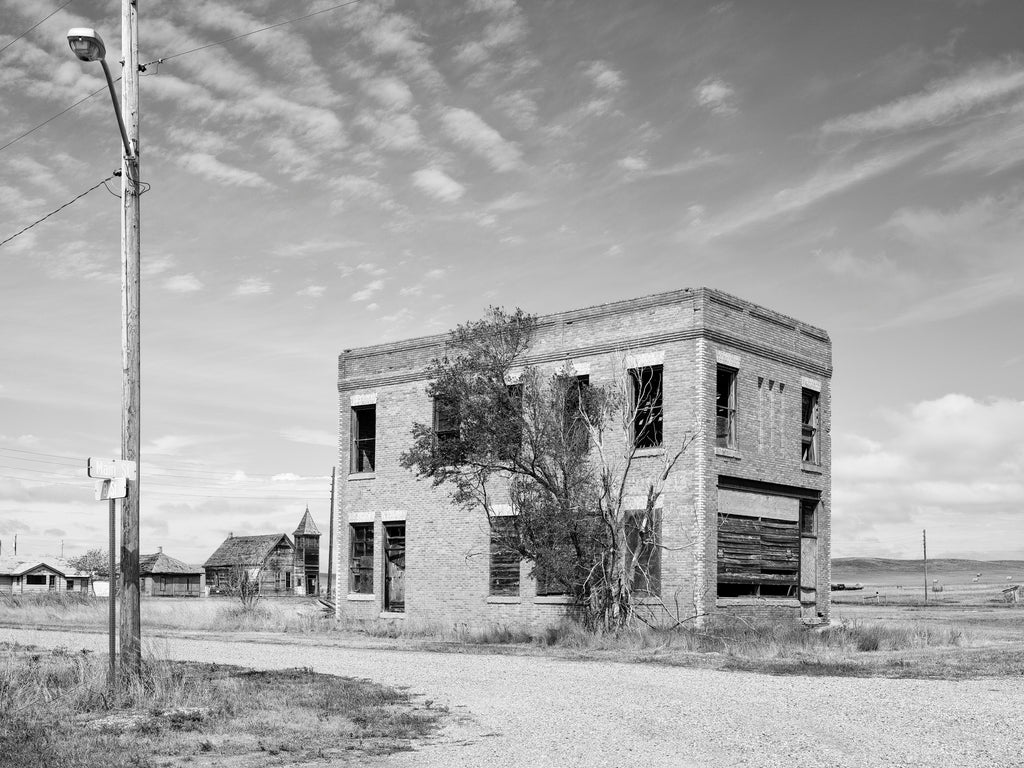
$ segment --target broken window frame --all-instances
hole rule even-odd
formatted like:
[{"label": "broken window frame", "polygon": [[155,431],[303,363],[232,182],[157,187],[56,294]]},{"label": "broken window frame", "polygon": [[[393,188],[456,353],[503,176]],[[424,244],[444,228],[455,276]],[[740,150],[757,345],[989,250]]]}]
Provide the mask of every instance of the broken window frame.
[{"label": "broken window frame", "polygon": [[350,474],[370,473],[375,472],[376,412],[376,404],[353,406],[351,410]]},{"label": "broken window frame", "polygon": [[632,411],[631,439],[635,449],[649,449],[663,447],[663,419],[664,415],[663,400],[663,365],[659,364],[630,369],[628,373],[630,382]]},{"label": "broken window frame", "polygon": [[[406,541],[406,523],[402,521],[390,521],[382,524],[383,536],[382,546],[383,550],[383,572],[384,610],[388,612],[405,613],[405,605]],[[393,586],[394,581],[389,575],[389,568],[393,562],[396,572],[401,572],[401,600],[395,596]]]},{"label": "broken window frame", "polygon": [[579,375],[569,375],[562,377],[567,381],[563,404],[565,433],[567,441],[574,444],[583,442],[581,454],[587,452],[590,446],[590,438],[581,409],[589,409],[588,392],[590,388],[590,377],[587,373]]},{"label": "broken window frame", "polygon": [[801,403],[801,458],[804,463],[816,465],[820,465],[821,461],[819,441],[820,427],[820,393],[813,390],[804,388],[802,392]]},{"label": "broken window frame", "polygon": [[737,388],[738,370],[730,366],[718,365],[716,371],[716,429],[715,444],[717,448],[735,450],[737,445],[736,434]]},{"label": "broken window frame", "polygon": [[648,531],[642,532],[638,524],[647,513],[640,511],[627,512],[626,523],[626,541],[627,556],[631,561],[639,545],[640,553],[631,577],[631,590],[636,594],[642,596],[657,597],[661,596],[661,516],[658,510],[653,511],[647,523]]},{"label": "broken window frame", "polygon": [[351,523],[349,527],[349,569],[348,592],[352,594],[374,594],[374,523]]},{"label": "broken window frame", "polygon": [[490,518],[489,545],[488,595],[493,596],[503,596],[518,597],[520,593],[520,556],[508,543],[512,532],[508,529],[514,529],[515,521],[514,516],[499,516]]}]

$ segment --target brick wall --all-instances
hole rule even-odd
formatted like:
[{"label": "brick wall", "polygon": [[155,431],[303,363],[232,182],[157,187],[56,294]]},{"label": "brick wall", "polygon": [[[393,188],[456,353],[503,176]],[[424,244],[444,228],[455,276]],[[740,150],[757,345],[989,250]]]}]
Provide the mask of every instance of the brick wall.
[{"label": "brick wall", "polygon": [[[664,367],[664,451],[651,451],[638,459],[629,492],[640,495],[675,447],[696,436],[665,486],[662,516],[662,602],[649,608],[656,616],[679,618],[716,609],[716,486],[721,473],[821,489],[825,509],[829,503],[828,381],[831,371],[831,347],[824,332],[719,292],[698,288],[542,317],[526,362],[551,373],[569,360],[586,368],[594,385],[611,385],[633,361],[659,360]],[[446,335],[344,351],[339,358],[339,438],[335,583],[339,614],[358,619],[378,619],[383,611],[382,524],[390,519],[406,521],[405,620],[442,628],[504,624],[538,627],[557,620],[565,609],[556,598],[536,598],[530,563],[521,564],[520,598],[488,598],[488,525],[484,512],[459,509],[450,504],[447,492],[417,479],[399,464],[400,454],[409,447],[412,422],[431,423],[432,409],[423,372],[431,359],[442,353]],[[719,352],[739,357],[739,443],[733,456],[714,450],[715,367]],[[808,473],[800,463],[800,377],[814,377],[822,387],[822,471]],[[348,474],[352,398],[359,404],[376,399],[376,462],[373,474]],[[348,596],[349,521],[374,523],[374,595]],[[768,381],[783,384],[770,434],[765,426],[765,410],[753,409]],[[826,589],[818,593],[827,614],[828,514],[823,512],[820,531],[825,556],[820,559]]]}]

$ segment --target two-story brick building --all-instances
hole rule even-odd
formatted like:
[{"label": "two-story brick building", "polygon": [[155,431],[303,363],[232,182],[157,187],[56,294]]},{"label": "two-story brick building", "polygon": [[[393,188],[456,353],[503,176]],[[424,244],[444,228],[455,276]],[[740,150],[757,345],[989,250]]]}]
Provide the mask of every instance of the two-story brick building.
[{"label": "two-story brick building", "polygon": [[[637,492],[673,448],[696,436],[665,485],[658,517],[660,549],[653,581],[657,592],[644,600],[663,621],[719,611],[776,613],[815,622],[828,617],[830,566],[830,414],[831,342],[823,330],[713,289],[682,290],[540,317],[524,363],[554,373],[565,368],[597,385],[619,379],[656,384],[657,400],[643,404],[660,410],[659,428],[631,438],[644,441],[637,453]],[[402,618],[436,626],[506,624],[536,627],[559,619],[569,598],[538,588],[529,562],[511,562],[493,543],[487,517],[451,505],[447,490],[416,479],[398,460],[410,444],[412,424],[437,419],[434,405],[426,393],[428,362],[444,353],[446,334],[344,351],[339,358],[339,480],[335,559],[337,613],[354,618]]]}]

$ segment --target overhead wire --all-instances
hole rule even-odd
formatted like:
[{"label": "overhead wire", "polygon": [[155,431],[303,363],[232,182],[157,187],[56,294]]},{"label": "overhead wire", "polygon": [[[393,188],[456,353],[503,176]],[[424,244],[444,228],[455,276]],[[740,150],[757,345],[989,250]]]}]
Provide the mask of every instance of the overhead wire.
[{"label": "overhead wire", "polygon": [[63,4],[32,26],[27,29],[23,32],[15,37],[2,47],[0,47],[0,53],[2,53],[9,47],[42,24],[44,22],[74,1],[75,0],[67,0]]},{"label": "overhead wire", "polygon": [[[272,29],[294,23],[361,2],[363,0],[350,0],[342,3],[297,17],[279,22],[227,38],[153,60],[138,66],[143,73],[149,66],[158,65],[170,60],[212,47],[221,45]],[[0,147],[1,152],[56,119],[105,90],[107,86],[103,86],[51,117],[8,142]],[[122,76],[118,76],[113,82],[119,82]]]},{"label": "overhead wire", "polygon": [[13,240],[31,229],[90,193],[115,177],[117,174],[117,171],[54,210],[10,236],[0,242],[0,247]]}]

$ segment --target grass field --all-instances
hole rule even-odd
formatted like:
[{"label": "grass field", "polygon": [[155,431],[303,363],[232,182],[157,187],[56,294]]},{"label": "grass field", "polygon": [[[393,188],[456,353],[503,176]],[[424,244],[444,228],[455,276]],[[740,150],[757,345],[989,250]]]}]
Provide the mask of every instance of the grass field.
[{"label": "grass field", "polygon": [[[226,599],[192,600],[151,599],[142,601],[143,631],[218,633],[268,633],[318,636],[317,642],[384,645],[454,652],[503,653],[606,659],[794,674],[955,678],[1024,675],[1024,603],[1008,604],[1001,594],[1008,584],[1024,583],[1024,562],[985,563],[941,560],[930,564],[928,602],[924,601],[924,574],[920,563],[873,559],[835,560],[831,581],[864,585],[860,591],[833,591],[833,626],[810,631],[798,624],[767,624],[723,617],[669,631],[644,628],[608,635],[589,633],[569,624],[536,633],[510,624],[471,629],[424,625],[413,620],[354,624],[334,621],[312,600],[263,600],[254,612],[243,611],[238,601]],[[15,601],[0,599],[0,623],[19,626],[106,627],[106,602],[102,600],[63,599]]]}]

